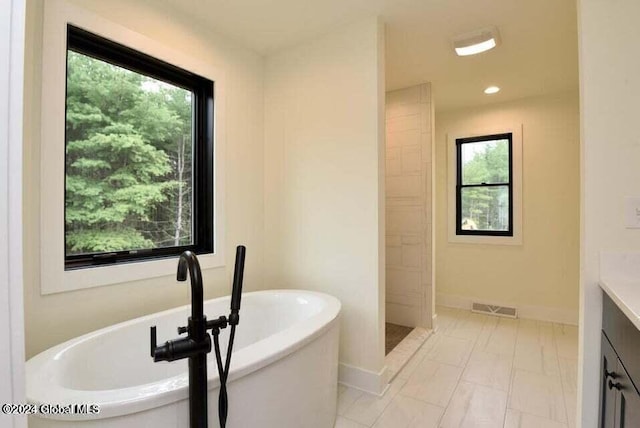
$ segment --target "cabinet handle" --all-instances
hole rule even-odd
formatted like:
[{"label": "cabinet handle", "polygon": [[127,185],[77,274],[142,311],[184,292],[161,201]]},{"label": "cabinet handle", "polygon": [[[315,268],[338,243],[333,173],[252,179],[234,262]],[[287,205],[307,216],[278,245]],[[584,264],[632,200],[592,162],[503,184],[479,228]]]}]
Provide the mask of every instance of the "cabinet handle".
[{"label": "cabinet handle", "polygon": [[605,369],[604,373],[606,378],[616,379],[619,376],[614,372],[609,372]]},{"label": "cabinet handle", "polygon": [[616,382],[617,383],[613,383],[612,380],[609,380],[608,382],[608,386],[610,390],[614,388],[618,390],[621,390],[621,384]]}]

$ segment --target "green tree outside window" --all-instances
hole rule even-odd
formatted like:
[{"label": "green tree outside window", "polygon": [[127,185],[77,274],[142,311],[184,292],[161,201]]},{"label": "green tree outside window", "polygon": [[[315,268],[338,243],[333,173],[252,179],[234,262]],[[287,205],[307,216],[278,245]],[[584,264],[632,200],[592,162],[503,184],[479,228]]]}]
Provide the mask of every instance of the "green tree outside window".
[{"label": "green tree outside window", "polygon": [[67,255],[188,245],[192,243],[192,95],[189,91],[82,54],[69,50],[67,60],[65,243]]}]

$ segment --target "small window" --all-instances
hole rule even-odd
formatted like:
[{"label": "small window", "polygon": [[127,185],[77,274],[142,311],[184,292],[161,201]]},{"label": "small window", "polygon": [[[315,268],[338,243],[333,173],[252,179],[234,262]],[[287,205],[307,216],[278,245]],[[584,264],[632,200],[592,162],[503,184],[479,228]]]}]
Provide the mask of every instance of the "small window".
[{"label": "small window", "polygon": [[213,252],[213,193],[213,82],[167,63],[75,27],[67,26],[67,43],[65,189],[65,269],[174,256],[188,249],[200,254]]},{"label": "small window", "polygon": [[513,164],[512,133],[456,139],[456,175],[456,235],[505,236],[513,236]]}]

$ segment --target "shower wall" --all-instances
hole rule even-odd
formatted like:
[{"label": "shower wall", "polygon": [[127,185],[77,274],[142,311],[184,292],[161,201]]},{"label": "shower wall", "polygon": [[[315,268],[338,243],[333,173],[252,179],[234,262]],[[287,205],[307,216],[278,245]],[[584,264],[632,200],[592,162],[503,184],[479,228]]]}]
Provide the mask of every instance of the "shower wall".
[{"label": "shower wall", "polygon": [[433,254],[432,233],[433,215],[432,192],[433,108],[431,100],[431,85],[427,83],[386,93],[386,322],[413,327],[417,326],[431,328],[433,311]]}]

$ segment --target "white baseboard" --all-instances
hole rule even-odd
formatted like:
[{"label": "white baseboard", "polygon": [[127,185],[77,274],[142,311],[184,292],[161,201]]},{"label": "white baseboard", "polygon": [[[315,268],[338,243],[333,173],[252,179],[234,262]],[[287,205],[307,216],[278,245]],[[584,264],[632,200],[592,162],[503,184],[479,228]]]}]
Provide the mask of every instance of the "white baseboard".
[{"label": "white baseboard", "polygon": [[578,325],[578,311],[559,308],[528,305],[516,305],[506,302],[491,301],[484,299],[478,299],[441,293],[437,293],[436,298],[436,304],[441,306],[471,310],[472,303],[476,302],[495,305],[516,307],[518,311],[518,318],[530,319],[572,325]]},{"label": "white baseboard", "polygon": [[376,373],[368,370],[353,366],[340,362],[339,364],[338,379],[339,383],[375,395],[382,396],[386,391],[389,385],[388,382],[388,378],[387,367],[385,366],[380,372]]}]

